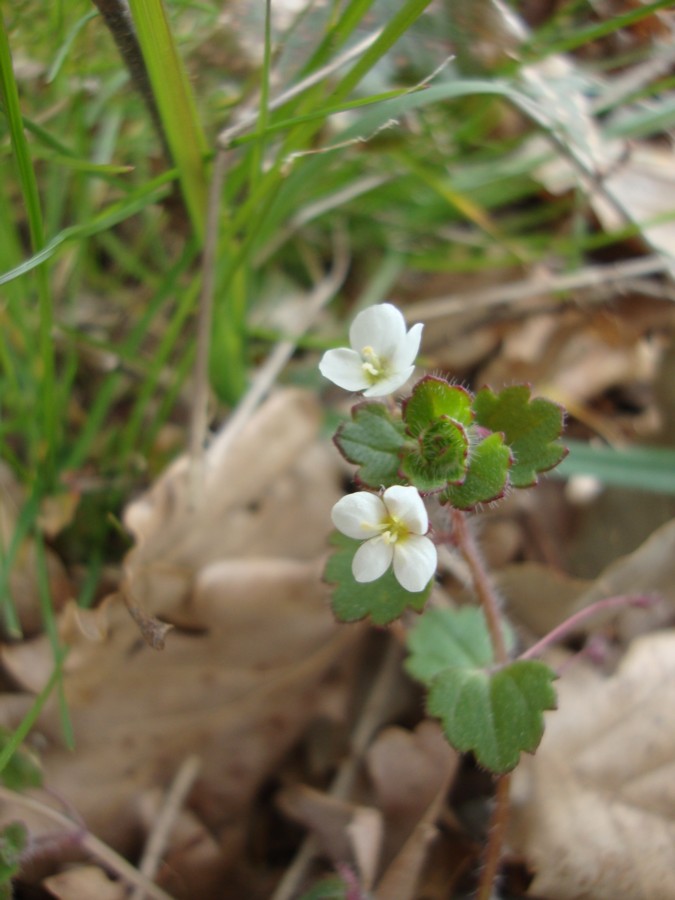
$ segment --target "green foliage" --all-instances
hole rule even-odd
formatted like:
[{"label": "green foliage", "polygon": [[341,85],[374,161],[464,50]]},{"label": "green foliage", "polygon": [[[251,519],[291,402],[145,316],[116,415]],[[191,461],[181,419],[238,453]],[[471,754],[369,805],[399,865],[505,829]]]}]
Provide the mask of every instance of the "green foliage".
[{"label": "green foliage", "polygon": [[[11,749],[12,754],[0,772],[0,781],[8,788],[18,791],[31,787],[39,787],[42,783],[42,770],[32,754],[24,748]],[[13,733],[4,728],[0,728],[0,752],[4,752],[6,748],[13,747],[15,739]]]},{"label": "green foliage", "polygon": [[[555,694],[551,682],[556,675],[546,666],[538,661],[518,661],[496,668],[490,637],[482,611],[475,607],[465,607],[458,610],[429,610],[416,624],[408,637],[409,657],[405,665],[411,675],[424,684],[429,690],[427,707],[430,714],[440,719],[447,739],[460,752],[473,752],[480,764],[495,773],[507,772],[516,765],[521,752],[535,751],[543,732],[543,710],[555,708]],[[508,647],[514,644],[510,631],[505,628],[505,642]]]},{"label": "green foliage", "polygon": [[22,852],[27,844],[28,834],[26,827],[20,822],[10,822],[0,832],[0,900],[11,900],[13,894],[11,880],[14,875],[18,874]]},{"label": "green foliage", "polygon": [[466,474],[466,465],[469,449],[469,438],[465,428],[459,422],[444,416],[430,424],[418,437],[418,446],[410,450],[404,457],[402,464],[402,472],[419,491],[426,493],[441,490],[450,483],[464,481]]},{"label": "green foliage", "polygon": [[419,613],[423,608],[431,591],[431,582],[420,592],[409,592],[398,583],[391,569],[375,581],[367,583],[356,582],[352,573],[352,560],[361,543],[336,532],[331,542],[337,548],[328,561],[324,577],[327,582],[335,585],[331,601],[334,614],[341,622],[355,622],[369,617],[374,625],[386,625],[398,618],[409,608]]},{"label": "green foliage", "polygon": [[348,900],[347,888],[341,878],[333,876],[323,879],[303,894],[300,900]]},{"label": "green foliage", "polygon": [[418,383],[402,408],[402,421],[383,403],[362,403],[352,408],[352,421],[342,424],[335,437],[336,444],[346,460],[360,466],[356,478],[365,486],[376,489],[408,481],[422,493],[441,492],[440,501],[463,511],[501,498],[509,485],[521,488],[535,484],[537,474],[558,465],[567,452],[559,441],[563,425],[563,411],[558,405],[542,398],[530,399],[530,388],[524,385],[506,388],[498,394],[487,388],[475,395],[438,377],[427,376]]},{"label": "green foliage", "polygon": [[430,714],[440,719],[446,739],[460,752],[473,752],[478,762],[494,773],[505,773],[517,765],[522,751],[534,752],[542,737],[544,728],[543,711],[555,708],[556,698],[551,682],[555,675],[546,665],[538,661],[517,661],[492,673],[483,669],[451,668],[443,670],[432,683],[428,697],[427,709]]},{"label": "green foliage", "polygon": [[452,419],[465,426],[469,425],[473,419],[472,402],[471,394],[462,387],[450,384],[445,380],[432,376],[427,376],[419,381],[413,389],[410,397],[404,404],[403,415],[409,434],[414,437],[419,437],[432,425],[442,417]]},{"label": "green foliage", "polygon": [[481,390],[475,398],[474,407],[477,423],[492,431],[503,433],[507,444],[511,447],[514,459],[510,472],[510,481],[514,487],[528,487],[536,482],[538,473],[549,470],[558,464],[565,456],[567,451],[559,442],[564,423],[562,407],[544,398],[531,399],[528,385],[517,385],[505,389],[497,394],[488,388]]},{"label": "green foliage", "polygon": [[501,498],[508,483],[512,458],[510,449],[504,444],[503,435],[499,433],[493,433],[472,448],[465,478],[461,484],[451,485],[441,494],[440,501],[457,509],[470,510],[482,503],[487,503]]},{"label": "green foliage", "polygon": [[408,434],[416,440],[417,445],[405,454],[402,464],[403,474],[422,492],[438,491],[450,484],[464,481],[469,450],[469,435],[466,427],[472,421],[471,395],[461,387],[453,386],[441,379],[429,376],[418,382],[403,408],[403,416]]},{"label": "green foliage", "polygon": [[[474,606],[465,606],[456,610],[430,608],[410,632],[408,636],[408,647],[410,654],[406,662],[406,669],[415,679],[429,685],[440,672],[449,667],[470,668],[486,668],[494,664],[493,649],[482,610]],[[511,630],[504,626],[505,645],[510,648],[514,644]]]},{"label": "green foliage", "polygon": [[400,463],[400,452],[404,444],[403,423],[392,418],[387,407],[381,403],[361,403],[352,408],[352,421],[342,424],[335,435],[335,443],[346,460],[361,467],[356,475],[361,483],[371,488],[388,487],[402,482],[398,474]]}]

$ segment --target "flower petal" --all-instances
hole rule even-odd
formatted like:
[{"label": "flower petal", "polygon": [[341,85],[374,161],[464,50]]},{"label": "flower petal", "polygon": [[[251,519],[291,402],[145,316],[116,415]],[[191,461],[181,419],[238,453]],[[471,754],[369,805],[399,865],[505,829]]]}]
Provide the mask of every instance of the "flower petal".
[{"label": "flower petal", "polygon": [[373,385],[363,392],[364,397],[372,397],[385,396],[392,393],[404,384],[412,374],[414,370],[414,366],[410,365],[407,369],[397,371],[387,377],[380,379]]},{"label": "flower petal", "polygon": [[360,355],[353,350],[345,348],[339,348],[326,351],[319,364],[319,368],[322,375],[344,389],[351,391],[359,391],[370,386],[370,382],[363,369],[363,361]]},{"label": "flower petal", "polygon": [[419,323],[412,326],[410,330],[405,336],[404,340],[398,345],[390,361],[392,369],[397,371],[412,366],[416,359],[420,345],[424,325]]},{"label": "flower petal", "polygon": [[437,551],[435,546],[429,538],[417,535],[410,535],[406,540],[397,542],[394,546],[393,563],[395,577],[404,589],[413,592],[418,592],[424,589],[434,575],[437,564]]},{"label": "flower petal", "polygon": [[368,540],[358,548],[352,562],[352,572],[356,581],[361,583],[374,581],[383,575],[389,567],[394,556],[394,545],[385,541],[382,537],[378,536]]},{"label": "flower petal", "polygon": [[396,485],[385,490],[382,498],[387,512],[401,522],[412,533],[418,535],[425,535],[429,526],[427,510],[416,487]]},{"label": "flower petal", "polygon": [[331,513],[332,522],[340,532],[351,538],[362,540],[371,538],[380,531],[379,527],[386,517],[386,509],[382,500],[378,495],[364,491],[342,497],[334,506]]},{"label": "flower petal", "polygon": [[399,346],[404,343],[406,335],[406,327],[403,315],[394,305],[384,303],[372,306],[365,309],[357,315],[351,326],[349,334],[351,347],[359,353],[367,346],[372,347],[376,355],[387,360],[392,357]]}]

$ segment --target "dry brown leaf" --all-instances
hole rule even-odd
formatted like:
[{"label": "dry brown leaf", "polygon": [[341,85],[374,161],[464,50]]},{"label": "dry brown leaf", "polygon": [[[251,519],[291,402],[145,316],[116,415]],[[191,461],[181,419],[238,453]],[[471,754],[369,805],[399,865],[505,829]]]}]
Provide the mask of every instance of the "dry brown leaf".
[{"label": "dry brown leaf", "polygon": [[675,898],[673,873],[675,838],[675,718],[675,631],[666,631],[640,638],[633,643],[619,670],[609,679],[580,664],[558,683],[559,710],[547,715],[547,727],[542,744],[534,756],[525,758],[514,774],[513,801],[510,842],[514,852],[523,856],[535,875],[529,894],[559,900],[634,900],[638,897],[666,899]]},{"label": "dry brown leaf", "polygon": [[382,830],[381,815],[375,808],[361,807],[356,803],[338,798],[305,785],[295,784],[281,791],[277,797],[277,802],[284,815],[306,827],[317,838],[322,853],[334,863],[352,861],[356,863],[352,839],[349,833],[349,826],[360,817],[362,829],[364,820],[371,833],[370,844],[374,845],[379,854],[380,837],[372,837],[373,831],[380,835]]},{"label": "dry brown leaf", "polygon": [[61,900],[119,900],[124,900],[128,895],[125,883],[112,881],[101,869],[95,866],[79,866],[46,878],[43,882],[43,886],[48,890],[49,894]]},{"label": "dry brown leaf", "polygon": [[435,815],[431,815],[432,822],[440,811],[440,805],[456,772],[460,757],[447,743],[437,722],[425,720],[412,732],[395,726],[383,730],[368,751],[366,761],[369,773],[377,794],[379,807],[385,816],[386,829],[385,859],[388,863],[401,848],[421,819],[428,818],[431,805],[437,800]]},{"label": "dry brown leaf", "polygon": [[[73,646],[66,663],[65,692],[73,721],[77,750],[75,755],[58,745],[58,716],[55,707],[43,714],[38,730],[49,744],[43,756],[47,784],[65,797],[83,816],[92,831],[118,849],[129,849],[138,823],[137,796],[149,788],[168,783],[185,756],[198,752],[203,763],[189,804],[209,828],[219,831],[232,859],[242,839],[247,808],[257,788],[304,729],[321,701],[323,684],[334,676],[336,666],[361,633],[360,629],[338,629],[331,616],[318,564],[266,559],[223,562],[206,573],[195,589],[194,606],[199,619],[210,624],[206,633],[174,633],[162,654],[147,648],[124,607],[111,607],[106,641],[93,643],[82,637]],[[21,685],[35,691],[41,687],[52,666],[47,638],[3,648],[3,663]]]},{"label": "dry brown leaf", "polygon": [[214,439],[205,456],[202,483],[191,469],[187,456],[176,461],[148,492],[127,508],[123,519],[137,541],[125,561],[124,589],[128,598],[150,615],[175,611],[188,601],[196,574],[214,561],[230,558],[268,556],[311,559],[324,552],[331,527],[329,511],[340,495],[339,472],[334,450],[316,441],[321,416],[317,401],[309,393],[298,390],[283,390],[273,395],[233,438],[227,427]]},{"label": "dry brown leaf", "polygon": [[516,619],[537,635],[544,635],[573,614],[604,598],[623,595],[654,595],[658,599],[650,609],[628,607],[593,617],[579,627],[580,632],[596,627],[600,623],[611,621],[619,637],[626,641],[638,635],[672,622],[675,611],[675,519],[659,528],[632,553],[613,562],[595,579],[591,581],[571,578],[542,565],[531,563],[510,566],[498,574],[497,581],[508,602],[508,607]]}]

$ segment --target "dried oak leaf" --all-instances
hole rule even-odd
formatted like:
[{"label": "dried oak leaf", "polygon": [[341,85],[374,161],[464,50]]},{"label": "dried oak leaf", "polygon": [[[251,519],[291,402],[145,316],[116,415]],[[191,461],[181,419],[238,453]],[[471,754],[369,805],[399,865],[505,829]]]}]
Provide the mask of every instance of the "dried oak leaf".
[{"label": "dried oak leaf", "polygon": [[[62,747],[56,705],[47,706],[37,725],[45,743],[43,757],[46,783],[78,810],[94,833],[121,851],[131,850],[141,829],[138,799],[149,790],[167,785],[186,756],[197,752],[203,761],[188,808],[217,836],[226,859],[236,859],[245,833],[247,811],[256,790],[307,726],[363,630],[339,628],[333,621],[317,555],[325,550],[331,507],[339,495],[339,473],[333,453],[317,440],[320,415],[316,401],[306,392],[293,390],[276,392],[243,426],[218,433],[205,454],[201,490],[186,458],[178,459],[147,493],[129,506],[124,517],[137,542],[125,561],[123,592],[139,620],[165,616],[175,626],[161,654],[149,648],[123,605],[109,601],[107,609],[66,613],[59,621],[62,639],[70,648],[64,668],[64,690],[74,729],[76,753]],[[1,649],[5,668],[24,691],[38,692],[54,668],[48,639],[44,637]],[[1,698],[0,717],[10,722],[25,698],[14,695]]]},{"label": "dried oak leaf", "polygon": [[[226,560],[205,570],[197,582],[192,600],[197,614],[209,627],[201,633],[174,631],[163,652],[155,652],[143,642],[133,621],[121,605],[110,606],[106,636],[97,642],[75,637],[65,665],[64,689],[73,724],[76,746],[75,754],[61,746],[58,710],[54,704],[45,710],[36,729],[45,746],[42,756],[46,784],[78,810],[93,833],[123,852],[132,848],[139,823],[138,797],[149,788],[167,785],[187,754],[198,753],[203,763],[188,806],[217,834],[232,859],[240,849],[248,807],[261,782],[271,773],[320,707],[323,688],[336,677],[339,665],[362,631],[337,627],[330,614],[320,564],[276,559]],[[2,659],[7,672],[28,691],[42,688],[52,666],[49,639],[42,638],[3,648]]]},{"label": "dried oak leaf", "polygon": [[637,897],[675,898],[673,867],[675,840],[675,702],[675,631],[664,631],[635,640],[618,671],[608,679],[579,663],[558,683],[559,710],[547,717],[547,731],[535,756],[525,758],[514,774],[510,842],[513,852],[522,856],[535,874],[528,893],[556,900],[633,900]]},{"label": "dried oak leaf", "polygon": [[649,609],[629,607],[595,616],[579,627],[580,632],[594,629],[610,620],[619,638],[626,643],[633,637],[672,622],[675,609],[675,520],[671,520],[657,529],[633,552],[617,559],[609,565],[593,580],[574,579],[537,563],[527,563],[510,566],[497,575],[497,579],[500,589],[507,599],[509,611],[517,620],[537,635],[544,635],[573,614],[604,598],[621,595],[654,595],[656,603]]},{"label": "dried oak leaf", "polygon": [[122,589],[130,606],[140,607],[146,615],[189,615],[189,599],[196,574],[209,564],[221,559],[267,556],[312,559],[324,552],[331,527],[329,511],[341,494],[339,470],[334,450],[317,439],[321,416],[317,400],[308,392],[288,389],[275,393],[240,429],[226,425],[207,448],[201,472],[194,472],[186,455],[176,460],[145,494],[126,508],[123,521],[135,538],[135,546],[126,556]]}]

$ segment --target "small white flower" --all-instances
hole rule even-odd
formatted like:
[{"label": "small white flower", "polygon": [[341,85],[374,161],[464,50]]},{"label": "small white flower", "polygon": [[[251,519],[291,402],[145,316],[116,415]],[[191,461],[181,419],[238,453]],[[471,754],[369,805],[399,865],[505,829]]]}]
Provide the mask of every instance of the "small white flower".
[{"label": "small white flower", "polygon": [[351,347],[330,350],[324,353],[319,365],[321,373],[340,387],[349,391],[363,391],[366,397],[386,396],[403,385],[412,374],[421,339],[423,324],[416,324],[407,332],[403,314],[394,306],[386,303],[368,307],[356,316],[351,326],[349,335]]},{"label": "small white flower", "polygon": [[437,549],[426,535],[429,525],[427,512],[419,492],[412,486],[393,486],[384,491],[382,497],[372,493],[362,492],[345,496],[333,506],[332,521],[338,530],[349,537],[366,541],[354,555],[352,570],[356,582],[371,582],[382,576],[392,563],[395,576],[402,587],[411,592],[421,591],[433,576],[437,565]]}]

